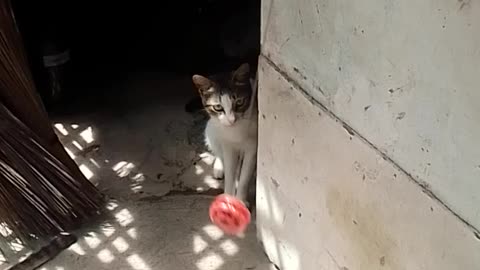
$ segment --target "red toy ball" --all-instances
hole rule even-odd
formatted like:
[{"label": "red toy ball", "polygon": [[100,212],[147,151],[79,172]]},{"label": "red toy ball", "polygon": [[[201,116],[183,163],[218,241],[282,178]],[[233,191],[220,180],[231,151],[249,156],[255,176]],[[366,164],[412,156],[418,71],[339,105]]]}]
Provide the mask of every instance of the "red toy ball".
[{"label": "red toy ball", "polygon": [[211,221],[223,231],[227,234],[233,235],[237,235],[245,231],[251,220],[251,215],[244,203],[232,196],[225,194],[217,196],[210,206],[209,213]]}]

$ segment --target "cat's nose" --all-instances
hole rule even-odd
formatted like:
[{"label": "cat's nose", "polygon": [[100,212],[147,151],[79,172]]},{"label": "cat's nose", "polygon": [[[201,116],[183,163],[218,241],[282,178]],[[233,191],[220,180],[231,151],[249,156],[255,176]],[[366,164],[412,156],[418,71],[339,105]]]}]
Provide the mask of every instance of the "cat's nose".
[{"label": "cat's nose", "polygon": [[231,114],[233,115],[228,115],[227,118],[227,120],[230,125],[233,124],[234,124],[235,120],[236,120],[235,115]]}]

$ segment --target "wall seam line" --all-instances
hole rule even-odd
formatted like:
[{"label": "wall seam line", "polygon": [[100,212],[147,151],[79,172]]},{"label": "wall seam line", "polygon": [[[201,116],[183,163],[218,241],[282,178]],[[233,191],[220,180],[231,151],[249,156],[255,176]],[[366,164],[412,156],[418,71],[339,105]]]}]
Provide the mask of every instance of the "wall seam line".
[{"label": "wall seam line", "polygon": [[369,146],[386,161],[390,163],[398,170],[407,176],[407,178],[420,188],[428,197],[437,202],[458,219],[471,230],[476,238],[480,240],[480,230],[478,229],[457,213],[437,196],[434,192],[428,189],[428,184],[420,180],[415,178],[412,174],[408,172],[385,153],[381,151],[381,150],[352,127],[328,108],[307,92],[297,81],[293,79],[270,59],[262,53],[260,57],[278,73],[289,83],[292,85],[295,90],[299,92],[313,105],[319,108],[342,125],[349,133],[354,133],[358,138]]}]

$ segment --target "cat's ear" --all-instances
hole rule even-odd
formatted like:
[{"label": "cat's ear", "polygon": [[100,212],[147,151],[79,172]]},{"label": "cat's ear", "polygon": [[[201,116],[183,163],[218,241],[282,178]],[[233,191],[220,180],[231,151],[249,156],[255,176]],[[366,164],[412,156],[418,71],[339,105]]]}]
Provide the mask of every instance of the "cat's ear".
[{"label": "cat's ear", "polygon": [[212,81],[209,79],[203,76],[199,75],[193,75],[192,78],[192,80],[194,84],[200,93],[203,93],[210,89],[213,85]]},{"label": "cat's ear", "polygon": [[233,80],[235,83],[236,84],[242,85],[248,83],[250,78],[250,68],[248,63],[244,63],[234,72],[233,76]]}]

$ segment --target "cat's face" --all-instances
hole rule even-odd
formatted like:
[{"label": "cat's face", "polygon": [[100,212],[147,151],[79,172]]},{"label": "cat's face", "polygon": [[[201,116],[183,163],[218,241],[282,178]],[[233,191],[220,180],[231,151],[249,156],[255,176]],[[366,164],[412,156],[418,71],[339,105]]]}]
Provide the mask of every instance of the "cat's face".
[{"label": "cat's face", "polygon": [[223,125],[230,126],[234,125],[238,120],[243,118],[243,117],[250,107],[250,101],[252,97],[252,91],[250,83],[249,64],[243,64],[235,71],[231,73],[209,78],[199,75],[194,75],[192,79],[200,94],[204,108],[207,111],[211,118],[216,119]]}]

